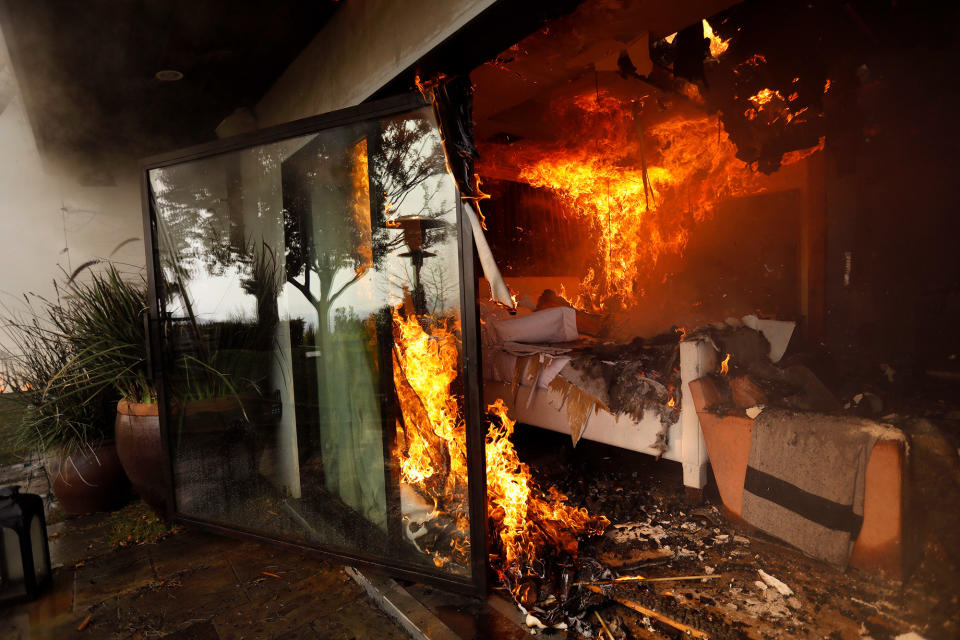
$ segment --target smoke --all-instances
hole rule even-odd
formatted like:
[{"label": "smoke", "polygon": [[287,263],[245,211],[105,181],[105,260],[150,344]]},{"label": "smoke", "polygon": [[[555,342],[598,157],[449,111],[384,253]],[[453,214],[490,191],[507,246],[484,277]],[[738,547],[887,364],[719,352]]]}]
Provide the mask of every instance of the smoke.
[{"label": "smoke", "polygon": [[[0,304],[15,310],[20,308],[27,292],[47,297],[54,297],[53,281],[88,260],[108,257],[139,269],[145,263],[137,162],[132,159],[111,161],[108,169],[112,177],[112,186],[91,186],[74,159],[51,153],[40,153],[18,80],[15,76],[3,37],[0,32],[0,148],[4,149],[0,157]],[[0,354],[11,348],[0,335]]]}]

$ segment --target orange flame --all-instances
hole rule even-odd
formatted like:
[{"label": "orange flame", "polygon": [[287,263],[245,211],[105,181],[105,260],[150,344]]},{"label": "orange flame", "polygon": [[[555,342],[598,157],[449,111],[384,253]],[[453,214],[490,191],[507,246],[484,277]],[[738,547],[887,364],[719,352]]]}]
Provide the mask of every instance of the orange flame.
[{"label": "orange flame", "polygon": [[785,166],[799,162],[819,151],[823,150],[825,146],[825,137],[821,136],[817,145],[808,148],[791,151],[784,154],[781,160],[781,165]]},{"label": "orange flame", "polygon": [[713,58],[719,58],[729,47],[730,39],[724,40],[718,36],[715,35],[711,26],[707,20],[703,18],[702,22],[704,37],[710,40],[709,46],[710,54]]},{"label": "orange flame", "polygon": [[731,359],[731,354],[727,353],[725,358],[722,362],[720,368],[720,374],[726,376],[729,371],[729,363]]},{"label": "orange flame", "polygon": [[[409,454],[401,462],[401,480],[415,484],[433,476],[438,470],[433,468],[428,454],[427,436],[434,435],[440,439],[450,459],[449,481],[455,486],[459,476],[466,476],[465,428],[459,414],[459,403],[449,390],[458,372],[459,355],[457,337],[445,327],[434,327],[432,334],[426,332],[415,315],[403,320],[395,308],[393,312],[394,325],[399,333],[397,359],[400,366],[394,373],[402,408],[420,400],[428,424],[416,424],[418,416],[412,410],[402,411]],[[407,387],[397,379],[403,375],[416,397],[411,396]],[[425,421],[421,414],[419,422]]]},{"label": "orange flame", "polygon": [[357,256],[356,275],[360,276],[370,268],[373,262],[372,251],[372,232],[370,208],[367,142],[365,138],[356,143],[351,152],[350,178],[352,187],[351,192],[352,196],[351,209],[353,224],[359,235],[353,240]]},{"label": "orange flame", "polygon": [[9,380],[2,375],[0,375],[0,394],[10,393],[26,392],[32,390],[32,385],[28,382],[22,382],[19,386],[15,380]]},{"label": "orange flame", "polygon": [[775,91],[768,88],[764,88],[749,98],[749,99],[758,109],[769,103],[775,98],[783,101],[783,98],[779,91]]},{"label": "orange flame", "polygon": [[779,91],[764,88],[748,98],[752,106],[745,110],[744,115],[748,120],[754,120],[760,118],[762,122],[769,125],[782,120],[786,125],[795,121],[799,123],[805,121],[804,113],[808,111],[809,107],[804,107],[796,110],[792,109],[790,103],[796,100],[799,94],[793,91],[786,99]]},{"label": "orange flame", "polygon": [[520,569],[531,561],[542,555],[541,550],[549,546],[556,546],[569,553],[575,554],[578,548],[577,537],[584,534],[599,535],[610,523],[604,516],[591,517],[585,509],[572,507],[566,503],[567,498],[554,487],[550,487],[544,497],[532,480],[528,466],[520,461],[510,439],[516,422],[510,419],[503,401],[499,399],[487,409],[498,416],[499,424],[491,423],[486,440],[487,489],[489,514],[503,547],[505,567],[498,567],[499,572]]},{"label": "orange flame", "polygon": [[[403,318],[395,308],[392,312],[396,345],[394,378],[402,415],[402,424],[398,424],[398,442],[394,453],[400,468],[402,481],[414,487],[436,505],[435,512],[452,518],[463,535],[451,537],[446,548],[425,549],[439,568],[452,561],[466,567],[470,558],[469,531],[466,497],[467,478],[465,425],[460,413],[458,398],[449,392],[459,370],[458,339],[452,330],[430,318],[411,316]],[[485,447],[488,509],[493,531],[503,549],[502,564],[496,569],[504,575],[518,571],[542,554],[543,549],[551,545],[572,554],[577,552],[577,537],[582,534],[599,535],[610,522],[604,517],[591,517],[586,510],[569,507],[565,497],[552,486],[544,495],[533,482],[527,465],[521,463],[510,440],[515,424],[509,417],[501,400],[489,407],[500,418],[489,426]]]},{"label": "orange flame", "polygon": [[576,147],[511,149],[506,162],[519,164],[519,179],[533,186],[549,189],[560,196],[573,214],[589,220],[599,239],[595,267],[582,282],[581,295],[599,302],[614,295],[634,305],[642,295],[642,280],[654,276],[652,268],[664,254],[681,254],[687,243],[690,224],[709,218],[720,199],[760,191],[758,179],[743,162],[736,159],[736,149],[726,135],[721,135],[715,119],[705,115],[678,117],[643,130],[635,106],[602,93],[580,96],[561,109],[561,116],[576,120],[586,135],[571,135]]},{"label": "orange flame", "polygon": [[[480,176],[476,173],[473,174],[474,186],[474,191],[479,195],[475,196],[469,196],[461,195],[461,199],[473,202],[473,208],[477,216],[483,230],[487,230],[486,220],[480,206],[480,200],[491,199],[490,195],[481,190],[482,182]],[[450,174],[449,162],[447,162],[447,170]]]}]

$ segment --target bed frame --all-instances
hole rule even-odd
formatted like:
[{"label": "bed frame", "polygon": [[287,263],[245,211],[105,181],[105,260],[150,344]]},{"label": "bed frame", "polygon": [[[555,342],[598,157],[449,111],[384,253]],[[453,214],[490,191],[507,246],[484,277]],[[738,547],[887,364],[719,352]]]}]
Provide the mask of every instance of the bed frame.
[{"label": "bed frame", "polygon": [[[688,383],[716,370],[718,364],[717,351],[708,341],[691,338],[680,343],[680,369],[681,379],[680,418],[669,430],[665,458],[682,463],[684,484],[690,492],[699,493],[705,485],[709,460],[696,409]],[[484,379],[484,401],[489,404],[500,397],[510,409],[510,415],[519,422],[566,434],[570,433],[566,408],[558,394],[547,389],[519,386],[515,400],[509,384]],[[602,409],[590,414],[581,438],[656,456],[660,453],[652,447],[661,428],[660,420],[653,412],[647,411],[639,422],[627,415],[617,417]]]}]

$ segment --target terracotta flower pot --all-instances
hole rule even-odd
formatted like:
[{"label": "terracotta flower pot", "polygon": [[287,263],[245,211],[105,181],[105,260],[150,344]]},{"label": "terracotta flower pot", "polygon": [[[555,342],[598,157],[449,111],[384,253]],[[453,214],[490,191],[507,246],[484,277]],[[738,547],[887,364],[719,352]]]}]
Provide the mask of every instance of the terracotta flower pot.
[{"label": "terracotta flower pot", "polygon": [[52,490],[62,508],[69,514],[76,515],[113,509],[124,503],[129,497],[129,483],[121,465],[114,442],[106,442],[92,448],[88,448],[66,456],[58,456],[52,463],[53,478]]},{"label": "terracotta flower pot", "polygon": [[115,427],[116,446],[120,461],[134,488],[144,501],[162,515],[166,515],[167,491],[164,466],[167,462],[163,452],[157,404],[137,404],[122,400],[118,403]]}]

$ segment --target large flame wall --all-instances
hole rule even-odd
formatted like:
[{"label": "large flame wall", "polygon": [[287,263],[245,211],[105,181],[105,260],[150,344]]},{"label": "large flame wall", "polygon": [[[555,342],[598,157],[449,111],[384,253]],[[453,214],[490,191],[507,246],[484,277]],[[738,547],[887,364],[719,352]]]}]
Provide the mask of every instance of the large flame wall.
[{"label": "large flame wall", "polygon": [[[620,100],[600,92],[581,96],[553,108],[558,130],[552,142],[521,141],[513,144],[489,144],[482,147],[482,172],[525,185],[553,198],[572,226],[584,229],[590,240],[570,242],[560,270],[529,259],[529,255],[564,254],[555,245],[561,240],[553,220],[540,225],[528,218],[519,226],[511,219],[497,220],[499,213],[516,216],[518,207],[494,202],[485,203],[495,251],[504,244],[514,245],[496,255],[507,264],[505,272],[515,277],[576,276],[580,281],[576,291],[566,290],[584,308],[614,315],[615,330],[624,337],[663,330],[675,324],[689,324],[756,312],[795,318],[799,311],[800,217],[805,174],[790,167],[774,177],[762,175],[735,157],[735,150],[716,118],[690,109],[666,116],[649,107]],[[514,238],[519,230],[527,238],[521,245],[496,239],[498,235]],[[490,191],[515,197],[518,190],[495,187]],[[511,269],[512,262],[525,263],[525,268]],[[522,290],[525,284],[515,279],[512,284]],[[522,291],[536,298],[539,291]]]}]

